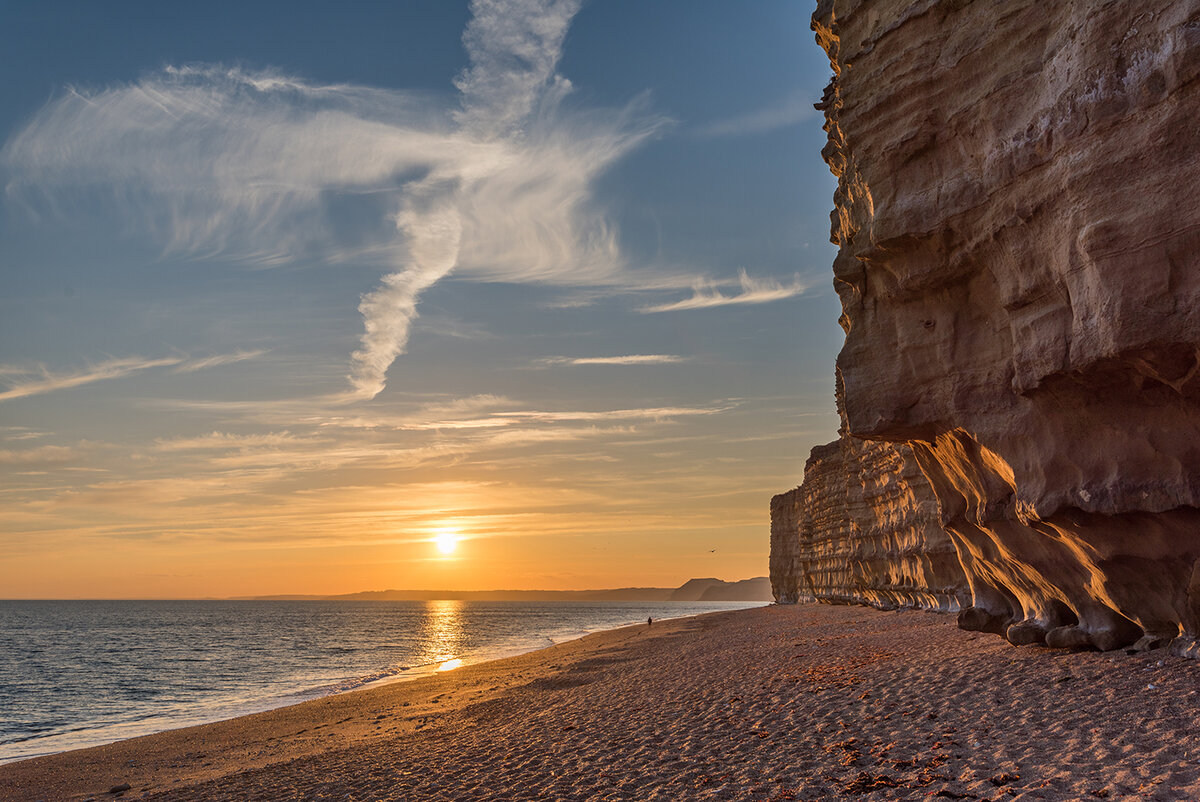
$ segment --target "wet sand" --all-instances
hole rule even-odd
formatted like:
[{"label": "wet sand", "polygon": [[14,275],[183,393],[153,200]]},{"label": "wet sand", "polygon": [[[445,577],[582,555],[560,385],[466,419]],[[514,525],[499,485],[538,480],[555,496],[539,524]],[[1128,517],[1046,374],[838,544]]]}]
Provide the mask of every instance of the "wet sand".
[{"label": "wet sand", "polygon": [[533,653],[222,722],[0,766],[0,800],[107,800],[126,784],[120,798],[156,800],[691,800],[882,800],[936,798],[1001,800],[1200,799],[1200,663],[1167,656],[1163,650],[1134,655],[1014,647],[994,636],[959,631],[951,617],[912,611],[882,612],[865,608],[800,605],[727,612],[600,633]]}]

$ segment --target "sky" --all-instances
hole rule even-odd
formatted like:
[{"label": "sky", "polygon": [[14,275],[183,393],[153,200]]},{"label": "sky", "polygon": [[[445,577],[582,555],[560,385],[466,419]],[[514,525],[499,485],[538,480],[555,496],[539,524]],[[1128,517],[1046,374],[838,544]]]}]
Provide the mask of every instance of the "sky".
[{"label": "sky", "polygon": [[808,28],[809,7],[793,0],[591,0],[179,3],[2,0],[0,13],[0,279],[0,598],[177,598],[386,589],[558,589],[677,585],[692,577],[742,578],[767,574],[770,496],[799,484],[809,448],[836,437],[832,366],[841,341],[828,235],[834,181],[821,161],[822,119],[814,109],[830,71]]}]

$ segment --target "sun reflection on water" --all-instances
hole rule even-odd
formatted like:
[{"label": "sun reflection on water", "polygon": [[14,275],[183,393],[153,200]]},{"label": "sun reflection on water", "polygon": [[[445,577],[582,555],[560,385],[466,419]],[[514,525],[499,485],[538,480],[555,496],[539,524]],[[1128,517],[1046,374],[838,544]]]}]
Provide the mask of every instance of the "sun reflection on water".
[{"label": "sun reflection on water", "polygon": [[437,671],[449,671],[463,664],[459,656],[464,638],[463,608],[465,603],[460,600],[438,600],[426,602],[422,626],[421,639],[427,646],[425,663],[439,663]]}]

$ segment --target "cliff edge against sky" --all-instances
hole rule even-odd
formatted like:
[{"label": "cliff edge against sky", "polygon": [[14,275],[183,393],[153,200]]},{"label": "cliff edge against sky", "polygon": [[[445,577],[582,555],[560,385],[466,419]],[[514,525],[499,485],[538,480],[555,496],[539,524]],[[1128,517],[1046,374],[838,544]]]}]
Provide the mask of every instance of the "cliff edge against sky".
[{"label": "cliff edge against sky", "polygon": [[1200,626],[1200,292],[1200,84],[1200,2],[988,3],[821,0],[812,21],[819,42],[829,56],[835,75],[821,104],[830,140],[822,154],[838,179],[831,234],[839,249],[833,268],[847,337],[837,365],[847,440],[894,443],[920,467],[963,576],[961,625],[1004,633],[1012,642],[1108,648],[1173,641],[1175,652],[1195,654]]}]

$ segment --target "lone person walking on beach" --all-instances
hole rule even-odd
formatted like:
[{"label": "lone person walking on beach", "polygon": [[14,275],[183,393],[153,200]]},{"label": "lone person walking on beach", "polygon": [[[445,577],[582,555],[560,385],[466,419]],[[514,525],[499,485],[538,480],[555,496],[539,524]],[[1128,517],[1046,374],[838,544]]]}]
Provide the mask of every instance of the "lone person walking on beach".
[{"label": "lone person walking on beach", "polygon": [[652,617],[648,617],[647,622],[648,626],[651,626],[653,622],[653,621]]}]

